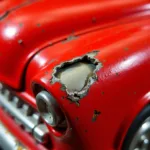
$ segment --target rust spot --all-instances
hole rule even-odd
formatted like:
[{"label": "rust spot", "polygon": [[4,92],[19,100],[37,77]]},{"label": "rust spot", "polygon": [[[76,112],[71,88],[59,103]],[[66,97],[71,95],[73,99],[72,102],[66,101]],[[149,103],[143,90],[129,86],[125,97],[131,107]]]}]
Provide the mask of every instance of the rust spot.
[{"label": "rust spot", "polygon": [[124,50],[127,51],[130,49],[127,47],[125,47]]},{"label": "rust spot", "polygon": [[103,91],[100,93],[103,95],[106,93]]},{"label": "rust spot", "polygon": [[19,23],[19,27],[23,27],[23,23]]},{"label": "rust spot", "polygon": [[37,27],[40,27],[42,25],[39,23],[37,23]]},{"label": "rust spot", "polygon": [[60,98],[63,100],[66,98],[63,96]]},{"label": "rust spot", "polygon": [[24,150],[24,148],[20,146],[19,147],[18,145],[17,150]]},{"label": "rust spot", "polygon": [[83,56],[75,58],[69,61],[64,62],[54,68],[52,76],[51,83],[53,84],[57,82],[61,83],[63,88],[60,89],[64,91],[65,90],[68,96],[67,98],[72,101],[75,102],[77,102],[82,98],[86,96],[92,84],[98,80],[96,72],[102,67],[102,63],[101,63],[95,58],[93,57],[98,53],[97,51],[93,51],[93,52],[87,54]]},{"label": "rust spot", "polygon": [[43,34],[45,31],[45,29],[42,29]]},{"label": "rust spot", "polygon": [[119,73],[117,71],[116,76],[119,76]]},{"label": "rust spot", "polygon": [[96,118],[102,113],[98,110],[94,110],[93,117],[92,118],[92,122],[94,122],[98,119]]}]

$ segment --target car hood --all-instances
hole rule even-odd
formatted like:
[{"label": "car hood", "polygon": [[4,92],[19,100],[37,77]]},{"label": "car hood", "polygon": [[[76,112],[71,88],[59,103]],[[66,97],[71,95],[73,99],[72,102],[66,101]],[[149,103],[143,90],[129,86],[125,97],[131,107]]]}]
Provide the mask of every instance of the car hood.
[{"label": "car hood", "polygon": [[52,1],[46,0],[42,1],[38,0],[30,0],[26,1],[22,0],[1,0],[0,5],[2,9],[0,9],[0,46],[1,44],[0,53],[0,81],[1,81],[15,89],[19,89],[23,86],[22,82],[28,65],[33,56],[38,53],[44,48],[50,46],[59,42],[67,38],[69,40],[76,36],[96,29],[103,25],[107,26],[110,23],[115,23],[116,20],[129,15],[148,9],[149,0],[137,0],[133,1],[129,0],[124,1],[116,0],[107,1],[103,0],[76,0],[70,1],[58,0]]}]

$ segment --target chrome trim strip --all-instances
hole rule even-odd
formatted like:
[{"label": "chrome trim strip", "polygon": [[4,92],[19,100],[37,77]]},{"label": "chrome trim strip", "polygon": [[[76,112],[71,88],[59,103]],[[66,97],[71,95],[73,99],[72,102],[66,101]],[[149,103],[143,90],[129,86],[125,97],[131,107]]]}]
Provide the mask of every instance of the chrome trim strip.
[{"label": "chrome trim strip", "polygon": [[0,121],[0,147],[4,150],[16,150],[21,149],[22,150],[26,150],[26,148],[12,135],[4,126]]}]

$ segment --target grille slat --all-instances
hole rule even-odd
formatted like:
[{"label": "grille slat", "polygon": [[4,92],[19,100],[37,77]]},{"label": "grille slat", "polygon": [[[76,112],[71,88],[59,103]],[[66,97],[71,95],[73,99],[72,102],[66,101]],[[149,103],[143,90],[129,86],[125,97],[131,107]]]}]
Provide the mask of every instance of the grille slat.
[{"label": "grille slat", "polygon": [[35,139],[39,142],[41,143],[45,143],[48,142],[49,131],[44,123],[42,123],[41,118],[39,113],[34,110],[34,109],[24,102],[19,98],[16,96],[12,96],[9,90],[7,89],[2,88],[0,91],[0,106],[4,108],[9,114],[10,115],[13,117],[17,124],[23,126],[25,130],[26,131],[32,134]]}]

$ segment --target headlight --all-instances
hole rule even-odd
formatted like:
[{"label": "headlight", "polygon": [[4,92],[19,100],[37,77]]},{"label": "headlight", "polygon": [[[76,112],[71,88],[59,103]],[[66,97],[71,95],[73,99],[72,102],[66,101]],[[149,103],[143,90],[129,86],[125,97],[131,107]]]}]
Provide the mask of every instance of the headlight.
[{"label": "headlight", "polygon": [[62,114],[61,110],[56,101],[52,95],[46,91],[41,91],[41,92],[37,94],[36,99],[36,103],[39,111],[41,115],[45,121],[47,123],[53,127],[55,127],[59,125],[64,119],[63,112]]}]

